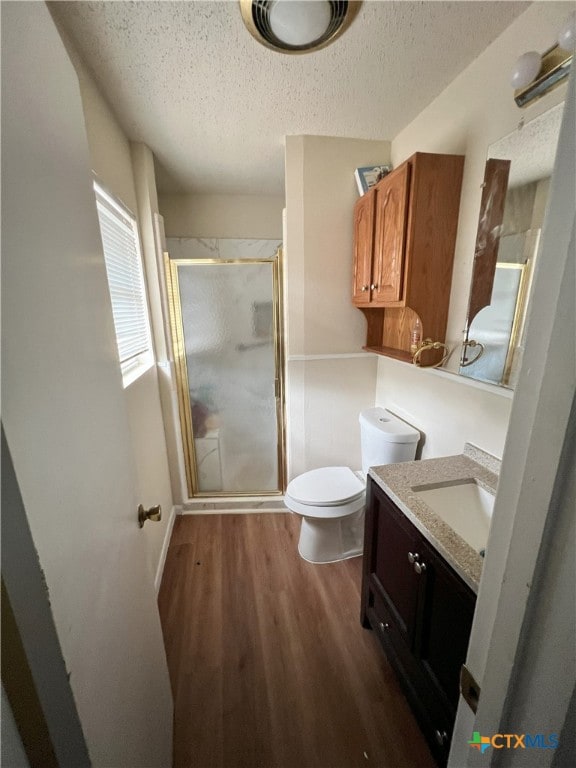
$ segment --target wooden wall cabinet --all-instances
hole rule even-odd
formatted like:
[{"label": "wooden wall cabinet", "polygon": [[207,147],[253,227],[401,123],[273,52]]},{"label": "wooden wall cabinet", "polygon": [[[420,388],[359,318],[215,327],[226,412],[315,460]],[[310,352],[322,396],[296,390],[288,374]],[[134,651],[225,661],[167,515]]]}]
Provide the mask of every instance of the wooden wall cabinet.
[{"label": "wooden wall cabinet", "polygon": [[463,156],[417,153],[388,175],[357,201],[354,211],[354,269],[353,302],[367,317],[367,350],[411,362],[410,333],[417,315],[422,324],[422,337],[444,342],[447,322],[464,160]]},{"label": "wooden wall cabinet", "polygon": [[363,625],[375,631],[394,670],[434,755],[440,765],[446,765],[459,695],[459,673],[465,659],[475,606],[476,596],[373,480],[368,478],[362,593],[361,620]]}]

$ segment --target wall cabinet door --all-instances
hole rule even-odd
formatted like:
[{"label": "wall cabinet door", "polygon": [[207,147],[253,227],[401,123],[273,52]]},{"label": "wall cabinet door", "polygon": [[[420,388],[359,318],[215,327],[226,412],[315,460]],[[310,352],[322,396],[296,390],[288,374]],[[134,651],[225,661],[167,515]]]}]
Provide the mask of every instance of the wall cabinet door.
[{"label": "wall cabinet door", "polygon": [[374,214],[375,192],[370,190],[358,200],[354,209],[354,267],[353,302],[357,305],[368,305],[370,301],[370,288],[372,281],[372,261],[374,226]]},{"label": "wall cabinet door", "polygon": [[[417,318],[421,323],[422,337],[444,343],[447,323],[464,157],[430,153],[416,153],[382,179],[356,203],[354,211],[354,274],[353,303],[365,314],[367,322],[365,349],[412,363],[413,358],[410,333]],[[422,362],[427,365],[439,362],[441,353],[427,353]]]},{"label": "wall cabinet door", "polygon": [[410,173],[410,165],[406,163],[384,179],[376,188],[375,223],[372,282],[371,300],[380,304],[399,302],[403,297],[403,284]]}]

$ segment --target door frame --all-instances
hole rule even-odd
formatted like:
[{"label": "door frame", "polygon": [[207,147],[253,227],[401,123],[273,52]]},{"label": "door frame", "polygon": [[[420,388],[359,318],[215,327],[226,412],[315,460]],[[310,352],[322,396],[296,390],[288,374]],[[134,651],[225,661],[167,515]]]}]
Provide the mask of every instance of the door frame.
[{"label": "door frame", "polygon": [[90,766],[90,759],[55,625],[50,604],[46,580],[39,561],[3,426],[1,430],[2,516],[2,680],[30,766]]},{"label": "door frame", "polygon": [[[532,626],[529,612],[543,604],[538,590],[548,566],[566,555],[555,536],[554,527],[568,499],[566,488],[562,488],[563,454],[570,432],[576,387],[576,346],[574,342],[575,313],[574,300],[576,249],[576,217],[574,207],[576,168],[576,78],[571,73],[546,214],[543,226],[527,323],[524,360],[514,397],[491,527],[466,664],[482,690],[475,715],[460,698],[448,767],[499,765],[503,757],[498,749],[489,749],[483,754],[467,745],[474,730],[486,735],[497,734],[505,719],[517,722],[523,714],[513,707],[522,674],[536,674],[534,669],[522,671],[523,650],[527,641],[542,647],[546,634],[553,635],[567,618],[550,611],[548,626]],[[535,714],[548,715],[548,723],[561,731],[564,717],[568,717],[571,680],[567,669],[563,668],[560,647],[557,660],[547,659],[549,686],[532,705]],[[509,749],[506,765],[519,764],[521,756]],[[542,767],[552,762],[554,750],[541,753]],[[555,708],[548,696],[555,687]],[[573,584],[565,583],[563,590],[575,589]]]},{"label": "door frame", "polygon": [[[180,425],[183,447],[187,489],[190,498],[276,496],[281,496],[284,492],[286,481],[286,454],[285,439],[286,429],[284,336],[282,283],[283,249],[280,245],[273,258],[219,259],[172,259],[165,252],[165,270],[170,322],[170,331],[174,361]],[[193,426],[189,393],[189,380],[186,356],[178,273],[178,268],[182,266],[194,266],[227,265],[236,266],[258,264],[271,264],[273,285],[273,318],[277,444],[278,490],[272,491],[257,490],[244,492],[216,491],[200,491],[197,473]]]}]

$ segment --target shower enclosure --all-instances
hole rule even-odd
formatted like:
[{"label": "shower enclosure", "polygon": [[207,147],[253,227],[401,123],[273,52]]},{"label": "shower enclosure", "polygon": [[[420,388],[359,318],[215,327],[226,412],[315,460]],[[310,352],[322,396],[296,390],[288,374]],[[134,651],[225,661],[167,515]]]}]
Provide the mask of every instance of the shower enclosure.
[{"label": "shower enclosure", "polygon": [[170,258],[166,265],[171,314],[171,326],[189,496],[216,495],[261,495],[282,493],[284,477],[284,425],[280,296],[281,249],[278,241],[257,241],[207,240],[168,238]]}]

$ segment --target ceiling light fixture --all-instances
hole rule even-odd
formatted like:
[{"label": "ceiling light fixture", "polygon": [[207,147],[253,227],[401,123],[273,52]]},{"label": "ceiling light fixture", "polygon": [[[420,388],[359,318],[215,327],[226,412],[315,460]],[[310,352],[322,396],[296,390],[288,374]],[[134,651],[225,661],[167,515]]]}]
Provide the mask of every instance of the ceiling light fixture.
[{"label": "ceiling light fixture", "polygon": [[515,63],[511,78],[511,85],[516,89],[514,98],[518,107],[524,107],[542,96],[550,90],[558,85],[568,76],[573,58],[574,49],[576,41],[576,11],[568,16],[558,33],[557,42],[542,55],[535,51],[528,52],[519,57]]},{"label": "ceiling light fixture", "polygon": [[239,0],[243,20],[250,33],[263,45],[273,50],[285,53],[304,53],[320,49],[330,44],[346,30],[357,13],[362,2],[352,0]]}]

